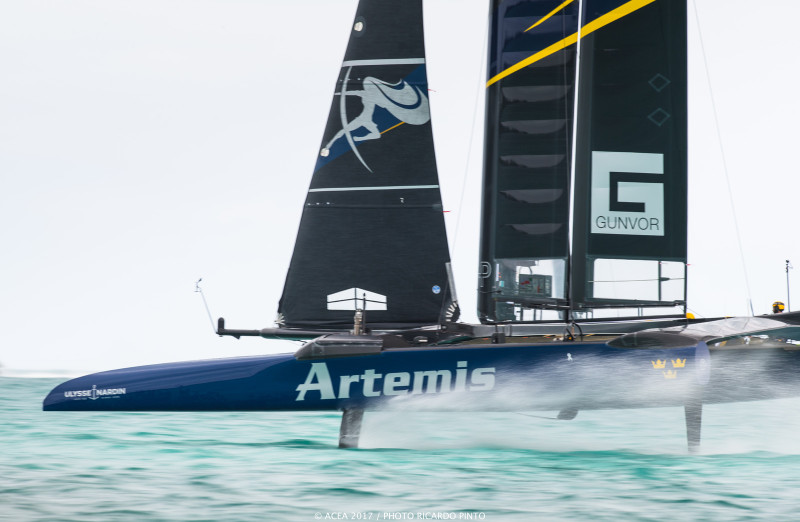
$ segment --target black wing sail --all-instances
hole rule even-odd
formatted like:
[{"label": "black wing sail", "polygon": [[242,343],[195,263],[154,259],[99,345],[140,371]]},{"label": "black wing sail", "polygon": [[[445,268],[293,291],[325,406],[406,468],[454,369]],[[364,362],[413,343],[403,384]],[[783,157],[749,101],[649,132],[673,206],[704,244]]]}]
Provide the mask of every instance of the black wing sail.
[{"label": "black wing sail", "polygon": [[407,328],[439,323],[452,305],[446,265],[450,261],[432,137],[424,47],[421,0],[362,0],[359,4],[301,220],[296,243],[279,308],[279,324],[288,327],[345,328],[352,325],[355,309],[365,309],[370,328]]},{"label": "black wing sail", "polygon": [[[687,86],[686,1],[677,0],[493,0],[487,109],[479,314],[482,321],[527,321],[545,318],[540,310],[570,311],[573,317],[588,317],[605,308],[646,308],[669,314],[686,304]],[[568,230],[572,197],[572,233]],[[573,131],[576,139],[572,158]]]},{"label": "black wing sail", "polygon": [[585,0],[583,11],[580,66],[575,179],[572,298],[575,309],[584,310],[618,307],[649,309],[660,313],[671,313],[685,306],[687,222],[687,61],[686,2],[682,0]]},{"label": "black wing sail", "polygon": [[566,309],[568,276],[570,180],[575,89],[576,51],[575,44],[578,21],[578,3],[559,0],[494,0],[491,19],[487,95],[481,253],[478,308],[481,322],[518,321],[542,318],[541,312],[534,316],[535,309]]}]

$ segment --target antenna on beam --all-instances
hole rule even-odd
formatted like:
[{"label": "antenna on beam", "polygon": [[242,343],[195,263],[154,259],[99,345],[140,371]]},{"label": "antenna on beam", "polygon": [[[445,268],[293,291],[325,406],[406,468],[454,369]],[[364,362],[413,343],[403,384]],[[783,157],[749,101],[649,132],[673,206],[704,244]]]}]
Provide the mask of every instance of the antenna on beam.
[{"label": "antenna on beam", "polygon": [[210,322],[213,330],[215,334],[218,333],[217,329],[214,325],[214,320],[213,322],[212,316],[205,297],[201,287],[200,286],[200,282],[203,280],[200,277],[195,284],[195,292],[200,294],[206,310]]}]

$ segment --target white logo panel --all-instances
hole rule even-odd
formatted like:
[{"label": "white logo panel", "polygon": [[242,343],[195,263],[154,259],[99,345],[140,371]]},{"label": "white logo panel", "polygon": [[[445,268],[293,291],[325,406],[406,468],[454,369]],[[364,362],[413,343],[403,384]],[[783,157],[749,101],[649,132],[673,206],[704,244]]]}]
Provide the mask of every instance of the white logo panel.
[{"label": "white logo panel", "polygon": [[591,233],[631,235],[664,236],[664,154],[592,151],[591,191]]},{"label": "white logo panel", "polygon": [[327,310],[344,310],[351,311],[360,310],[377,311],[383,311],[387,310],[387,300],[386,296],[380,294],[357,288],[349,289],[334,293],[327,296]]}]

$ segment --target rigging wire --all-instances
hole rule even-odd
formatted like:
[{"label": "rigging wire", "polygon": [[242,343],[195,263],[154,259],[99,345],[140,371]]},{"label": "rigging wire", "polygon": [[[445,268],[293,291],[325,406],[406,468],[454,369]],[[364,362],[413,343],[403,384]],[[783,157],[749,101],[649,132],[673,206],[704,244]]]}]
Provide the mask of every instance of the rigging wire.
[{"label": "rigging wire", "polygon": [[[478,116],[483,112],[479,110],[479,106],[481,99],[481,89],[485,88],[482,80],[486,65],[488,50],[488,35],[489,31],[484,31],[482,59],[478,71],[478,79],[475,83],[477,87],[474,98],[475,99],[467,151],[463,172],[459,202],[456,209],[456,222],[453,235],[452,248],[452,252],[456,252],[456,246],[458,242],[460,225],[462,220],[462,213],[466,191],[468,185],[467,181],[472,157],[473,145],[476,133],[475,128]],[[452,269],[452,261],[451,259],[449,272],[453,277],[448,279],[448,285],[452,285],[450,291],[456,303],[455,294],[455,278]],[[444,300],[440,312],[440,318],[444,312],[447,305],[446,300]]]},{"label": "rigging wire", "polygon": [[453,248],[454,252],[458,241],[460,225],[466,190],[470,164],[471,164],[473,147],[476,132],[475,127],[477,121],[478,115],[482,113],[479,109],[481,98],[481,89],[485,89],[483,80],[483,73],[486,69],[486,65],[488,50],[488,36],[489,30],[484,32],[483,50],[476,85],[474,108],[472,112],[472,118],[471,129],[461,185],[461,193],[457,209],[457,215],[453,241]]},{"label": "rigging wire", "polygon": [[735,207],[732,189],[719,122],[717,109],[706,54],[697,5],[697,1],[695,0],[693,4],[701,52],[709,91],[711,99],[711,106],[722,162],[723,171],[725,176],[727,190],[732,213],[735,232],[743,271],[748,302],[751,316],[755,315],[753,310],[752,297],[744,251],[742,243],[739,225]]},{"label": "rigging wire", "polygon": [[700,318],[704,318],[705,316],[699,312],[687,306],[686,309],[687,311],[692,313],[695,317]]},{"label": "rigging wire", "polygon": [[214,324],[213,318],[201,287],[200,286],[200,282],[203,280],[200,277],[195,284],[195,292],[200,294],[206,310],[213,331],[216,335],[217,330]]}]

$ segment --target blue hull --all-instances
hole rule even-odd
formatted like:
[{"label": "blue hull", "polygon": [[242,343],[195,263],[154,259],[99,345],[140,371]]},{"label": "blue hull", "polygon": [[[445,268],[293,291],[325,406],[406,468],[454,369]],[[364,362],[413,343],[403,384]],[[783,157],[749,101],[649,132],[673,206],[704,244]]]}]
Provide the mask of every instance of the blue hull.
[{"label": "blue hull", "polygon": [[546,344],[463,345],[450,347],[390,349],[371,355],[298,360],[291,354],[245,357],[144,366],[97,373],[70,380],[54,388],[44,401],[44,410],[125,411],[189,411],[256,410],[260,411],[373,409],[392,408],[438,410],[516,411],[523,410],[569,410],[646,407],[681,405],[709,386],[709,352],[704,342],[689,348],[665,349],[634,349],[610,347],[603,343],[560,343]]}]

